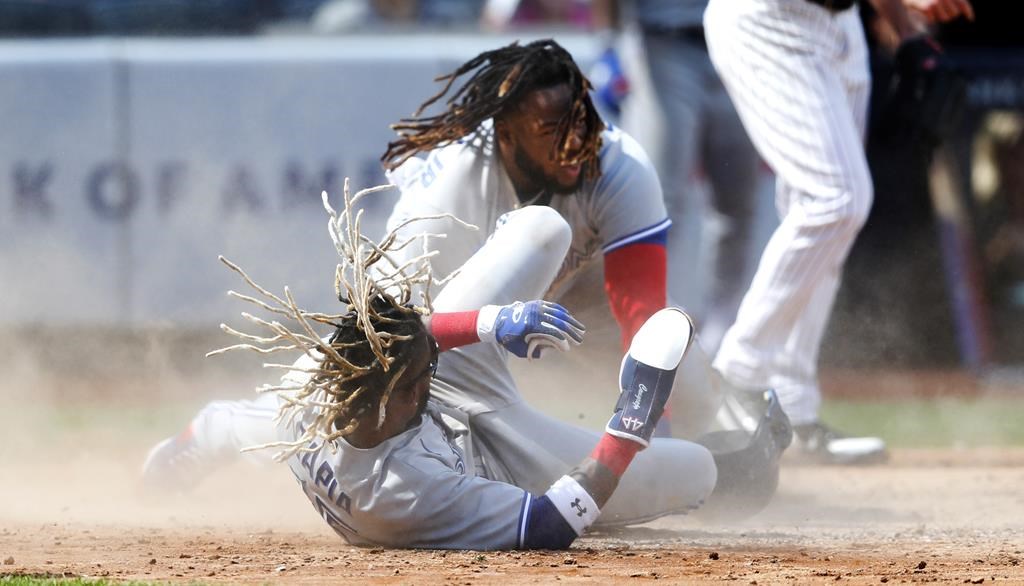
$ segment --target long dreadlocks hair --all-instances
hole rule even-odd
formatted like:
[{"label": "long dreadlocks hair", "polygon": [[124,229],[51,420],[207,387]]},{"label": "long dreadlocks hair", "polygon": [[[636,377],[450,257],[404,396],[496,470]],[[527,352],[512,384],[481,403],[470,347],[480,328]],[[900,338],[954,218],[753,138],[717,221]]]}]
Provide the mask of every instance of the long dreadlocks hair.
[{"label": "long dreadlocks hair", "polygon": [[[500,116],[518,105],[522,97],[534,90],[547,88],[563,83],[569,84],[572,94],[571,106],[559,122],[556,142],[550,157],[561,163],[572,165],[596,160],[601,145],[600,134],[605,127],[589,96],[591,85],[568,52],[552,39],[543,39],[521,46],[516,42],[498,49],[482,53],[448,74],[434,79],[446,83],[442,90],[422,104],[412,116],[392,125],[401,138],[390,143],[381,160],[386,170],[393,170],[414,155],[447,145],[476,131],[484,120]],[[472,72],[468,80],[446,100],[447,110],[437,115],[420,117],[423,111],[447,94],[457,79]],[[587,126],[581,150],[571,149],[571,131],[581,119]],[[599,164],[589,164],[585,167],[588,178],[595,178],[600,174]]]},{"label": "long dreadlocks hair", "polygon": [[[243,318],[271,333],[267,336],[241,332],[221,323],[221,329],[244,342],[209,352],[207,357],[240,348],[266,354],[300,349],[309,359],[305,365],[268,363],[263,366],[286,370],[282,384],[261,386],[257,392],[277,394],[283,401],[277,420],[291,426],[302,420],[298,439],[249,447],[244,450],[278,447],[284,448],[274,456],[281,461],[297,452],[317,450],[323,441],[334,449],[333,441],[354,431],[375,408],[378,428],[384,422],[388,400],[413,359],[419,340],[430,337],[420,317],[433,313],[429,286],[443,284],[455,275],[438,280],[432,276],[429,260],[437,251],[427,251],[427,239],[444,235],[421,233],[400,241],[397,234],[408,224],[428,219],[448,218],[475,230],[449,214],[412,218],[395,227],[378,243],[361,234],[362,209],[354,213],[356,203],[364,196],[393,187],[389,185],[362,190],[351,197],[347,178],[344,187],[344,209],[340,215],[330,205],[326,191],[321,196],[330,218],[327,226],[341,261],[335,268],[335,293],[344,306],[341,314],[312,313],[298,307],[287,285],[282,298],[254,282],[240,267],[220,256],[220,260],[237,273],[258,293],[257,297],[229,291],[229,295],[248,302],[264,310],[287,318],[297,329],[243,312]],[[422,253],[402,263],[392,255],[417,242],[423,245]],[[314,322],[334,327],[334,333],[325,341],[313,329]],[[414,289],[421,287],[421,305],[414,302]]]}]

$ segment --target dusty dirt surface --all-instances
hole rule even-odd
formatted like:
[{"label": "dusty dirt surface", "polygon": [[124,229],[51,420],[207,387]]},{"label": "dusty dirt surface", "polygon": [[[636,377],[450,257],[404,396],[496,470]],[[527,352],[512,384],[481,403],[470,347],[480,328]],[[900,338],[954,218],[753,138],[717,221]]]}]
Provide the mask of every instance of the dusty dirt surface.
[{"label": "dusty dirt surface", "polygon": [[556,580],[601,582],[624,579],[678,582],[725,581],[746,584],[838,583],[1024,583],[1024,450],[896,451],[888,464],[869,468],[825,468],[786,463],[778,496],[764,512],[742,524],[711,525],[685,517],[671,517],[613,533],[595,534],[580,540],[567,552],[455,552],[361,549],[348,546],[318,519],[285,470],[240,464],[219,472],[189,496],[151,499],[137,491],[136,463],[83,450],[39,462],[5,465],[0,474],[0,575],[77,576],[125,580],[250,583],[357,581],[361,583],[527,583]]},{"label": "dusty dirt surface", "polygon": [[[681,515],[611,533],[596,533],[579,540],[565,553],[400,551],[350,548],[319,519],[285,468],[239,463],[218,471],[187,496],[154,497],[139,490],[139,469],[146,450],[154,441],[176,431],[205,400],[245,396],[262,374],[237,378],[237,371],[188,358],[213,346],[209,342],[169,344],[159,340],[105,345],[92,356],[48,352],[48,339],[27,359],[6,365],[7,381],[0,384],[0,428],[5,431],[0,447],[0,575],[74,576],[183,583],[495,583],[649,581],[680,583],[715,581],[743,584],[1024,583],[1024,448],[949,450],[896,450],[886,465],[861,468],[811,467],[787,459],[776,498],[761,514],[740,524],[711,524]],[[601,414],[614,397],[594,402],[595,385],[552,381],[565,392],[587,392],[570,406],[593,403]],[[572,369],[574,380],[587,371],[611,381],[617,361],[589,362],[593,369]],[[567,416],[591,426],[589,413],[569,411]]]}]

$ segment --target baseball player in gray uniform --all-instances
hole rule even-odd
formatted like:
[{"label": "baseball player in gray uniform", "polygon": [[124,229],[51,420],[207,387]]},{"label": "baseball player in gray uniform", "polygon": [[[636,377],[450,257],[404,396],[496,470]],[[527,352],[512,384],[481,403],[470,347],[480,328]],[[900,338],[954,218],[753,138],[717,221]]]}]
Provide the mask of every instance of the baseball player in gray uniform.
[{"label": "baseball player in gray uniform", "polygon": [[[544,298],[556,298],[585,263],[603,259],[607,296],[627,346],[641,323],[665,304],[665,240],[669,226],[656,173],[639,145],[619,128],[605,127],[591,105],[586,82],[571,57],[553,41],[544,40],[521,46],[515,44],[479,55],[447,77],[449,89],[459,75],[470,76],[465,85],[453,94],[446,112],[397,124],[400,136],[382,157],[390,178],[403,191],[388,223],[393,228],[410,218],[445,212],[483,228],[478,232],[467,231],[445,217],[415,227],[448,236],[433,245],[439,252],[431,261],[439,275],[458,268],[480,249],[511,211],[540,204],[557,212],[569,225],[572,243]],[[713,371],[699,347],[693,347],[682,362],[671,402],[672,436],[701,441],[714,426],[721,399],[730,392]],[[459,367],[461,386],[477,386],[484,380],[512,381],[504,361],[492,359]],[[756,458],[759,464],[738,464],[713,449],[721,475],[723,465],[764,473],[774,489],[779,444],[788,445],[788,438],[773,438],[774,447]],[[510,405],[506,397],[498,396],[486,403],[458,402],[471,417]],[[755,429],[769,416],[783,417],[761,401]],[[752,486],[764,486],[763,479],[741,481]],[[460,349],[447,353],[458,361]],[[443,92],[423,105],[428,108]],[[494,302],[512,301],[499,296]]]},{"label": "baseball player in gray uniform", "polygon": [[[863,144],[870,83],[864,32],[853,0],[711,0],[703,18],[710,55],[755,146],[777,175],[776,205],[781,222],[763,252],[758,269],[714,360],[714,367],[736,386],[758,387],[766,383],[777,391],[804,452],[823,462],[848,463],[876,461],[885,457],[885,444],[878,438],[845,438],[819,421],[820,394],[817,367],[820,345],[838,286],[843,262],[873,203],[873,188]],[[887,19],[904,43],[927,43],[899,0],[871,0],[881,16]]]},{"label": "baseball player in gray uniform", "polygon": [[[471,73],[470,79],[449,102],[449,110],[434,116],[406,120],[396,126],[401,138],[391,144],[383,159],[391,181],[403,192],[387,224],[403,240],[425,232],[446,235],[429,243],[437,253],[429,260],[435,275],[472,271],[481,274],[465,297],[444,290],[445,311],[472,311],[484,304],[509,304],[519,299],[556,296],[585,263],[603,257],[609,302],[622,330],[625,349],[645,321],[665,306],[665,236],[669,225],[654,168],[633,140],[616,128],[606,128],[589,101],[586,81],[569,54],[550,39],[522,46],[515,44],[479,55],[448,76],[448,87],[426,105],[441,97],[458,76]],[[789,444],[789,424],[768,393],[764,398],[759,426],[746,442],[722,441],[710,431],[724,390],[695,345],[681,365],[672,396],[674,436],[702,440],[712,451],[718,478],[727,479],[733,486],[714,485],[716,494],[744,500],[732,510],[752,512],[763,506],[774,492],[779,454]],[[511,443],[533,452],[548,420],[522,403],[502,353],[484,344],[454,348],[442,355],[431,394],[480,426],[515,426],[522,436]],[[507,277],[506,257],[552,230],[565,233],[565,251],[550,251],[556,269],[547,277],[520,270]],[[240,426],[238,416],[215,433],[193,432],[192,437],[222,437],[218,445],[237,445],[238,436],[222,431]],[[515,236],[505,238],[504,254],[476,255],[501,232]],[[515,231],[504,226],[518,215],[531,219],[518,222]],[[191,427],[208,429],[200,413]],[[467,230],[455,217],[480,227],[479,231]],[[407,225],[408,220],[424,217],[432,218]],[[152,462],[168,461],[165,456],[153,456]],[[395,257],[416,253],[409,247]],[[526,488],[539,490],[538,486],[522,481]],[[171,454],[180,441],[165,448]],[[550,459],[562,466],[565,457]]]},{"label": "baseball player in gray uniform", "polygon": [[[571,239],[568,224],[550,208],[530,206],[509,214],[506,221],[463,267],[436,299],[426,327],[418,314],[372,290],[371,325],[404,340],[386,349],[392,368],[383,373],[368,348],[358,309],[343,318],[329,341],[342,356],[331,361],[323,350],[303,356],[285,378],[287,389],[308,389],[315,372],[330,372],[318,382],[326,388],[343,390],[330,403],[319,393],[314,403],[296,407],[297,416],[280,424],[282,443],[294,447],[286,461],[316,510],[335,531],[353,545],[471,549],[559,548],[566,547],[591,524],[625,524],[695,509],[713,492],[717,468],[707,448],[684,440],[650,438],[672,388],[675,369],[692,340],[692,324],[683,312],[669,308],[653,315],[635,336],[621,366],[619,402],[603,435],[548,417],[524,403],[511,379],[495,369],[520,342],[541,334],[549,347],[582,334],[580,326],[557,305],[539,303],[502,306],[490,304],[505,298],[528,298],[547,288],[560,268]],[[411,274],[417,261],[392,257]],[[538,321],[528,315],[534,307],[548,307]],[[370,372],[351,377],[344,364],[357,372],[371,364]],[[329,432],[327,439],[307,432],[320,428]],[[286,405],[301,403],[292,390]],[[549,323],[546,333],[528,323]],[[386,409],[378,395],[389,389]]]}]

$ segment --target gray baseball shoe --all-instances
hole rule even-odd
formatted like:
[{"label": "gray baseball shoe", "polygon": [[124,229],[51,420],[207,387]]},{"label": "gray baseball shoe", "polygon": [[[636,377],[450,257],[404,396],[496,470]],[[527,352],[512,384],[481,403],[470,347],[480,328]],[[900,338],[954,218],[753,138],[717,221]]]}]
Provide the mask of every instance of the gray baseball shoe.
[{"label": "gray baseball shoe", "polygon": [[812,423],[793,426],[794,430],[797,450],[793,450],[795,459],[809,463],[828,465],[861,465],[878,464],[887,461],[888,454],[884,440],[877,437],[849,437],[818,421]]},{"label": "gray baseball shoe", "polygon": [[191,490],[208,474],[210,466],[200,451],[189,428],[177,435],[164,439],[151,448],[148,452],[142,468],[142,479],[143,489],[148,493],[156,494],[183,493]]}]

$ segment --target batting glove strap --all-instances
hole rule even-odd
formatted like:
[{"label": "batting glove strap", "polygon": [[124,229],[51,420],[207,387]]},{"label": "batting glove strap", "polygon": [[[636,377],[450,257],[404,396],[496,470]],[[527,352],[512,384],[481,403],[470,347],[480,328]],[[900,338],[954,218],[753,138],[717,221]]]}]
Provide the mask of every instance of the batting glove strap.
[{"label": "batting glove strap", "polygon": [[676,369],[664,370],[641,363],[627,354],[623,360],[620,376],[620,384],[621,392],[613,414],[606,426],[606,432],[613,436],[634,441],[646,448],[671,394]]},{"label": "batting glove strap", "polygon": [[499,313],[503,308],[503,306],[495,305],[486,305],[479,310],[476,327],[478,336],[481,341],[492,343],[496,343],[495,330],[496,321]]},{"label": "batting glove strap", "polygon": [[582,535],[590,525],[595,522],[600,513],[598,506],[591,496],[575,479],[567,475],[557,480],[548,490],[545,494],[558,511],[575,532],[577,536]]}]

